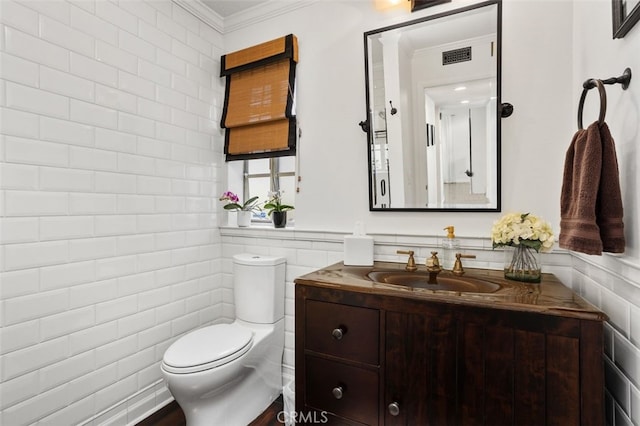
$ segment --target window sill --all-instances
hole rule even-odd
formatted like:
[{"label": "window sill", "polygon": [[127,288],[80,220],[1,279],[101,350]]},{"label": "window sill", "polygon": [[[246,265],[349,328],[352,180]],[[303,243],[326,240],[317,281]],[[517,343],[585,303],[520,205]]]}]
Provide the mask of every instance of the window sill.
[{"label": "window sill", "polygon": [[239,227],[235,225],[223,225],[218,228],[221,236],[232,237],[244,237],[266,239],[291,240],[320,241],[326,242],[329,241],[342,243],[344,239],[345,233],[339,232],[318,231],[297,229],[293,226],[288,225],[284,228],[274,228],[272,223],[267,223],[263,224],[253,224],[249,227]]},{"label": "window sill", "polygon": [[236,225],[221,225],[219,228],[223,235],[228,234],[242,234],[244,235],[249,234],[271,232],[294,232],[296,227],[292,225],[288,225],[284,228],[275,228],[272,223],[268,223],[253,223],[248,227],[240,227]]},{"label": "window sill", "polygon": [[262,230],[262,229],[285,230],[290,230],[288,229],[295,230],[295,224],[288,225],[284,228],[275,228],[272,222],[252,222],[250,226],[246,227],[240,227],[236,225],[221,225],[220,228],[228,229],[249,230],[254,229],[258,229]]}]

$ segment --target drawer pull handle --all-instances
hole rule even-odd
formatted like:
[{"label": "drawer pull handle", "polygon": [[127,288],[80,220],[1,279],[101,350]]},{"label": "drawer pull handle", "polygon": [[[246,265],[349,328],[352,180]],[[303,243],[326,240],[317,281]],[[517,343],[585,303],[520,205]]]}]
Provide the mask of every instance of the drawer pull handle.
[{"label": "drawer pull handle", "polygon": [[399,403],[395,402],[392,402],[388,407],[389,414],[393,416],[398,416],[400,412],[400,408]]},{"label": "drawer pull handle", "polygon": [[332,337],[336,340],[341,340],[346,333],[346,329],[342,327],[338,327],[333,330],[331,334],[332,334]]},{"label": "drawer pull handle", "polygon": [[340,399],[342,399],[344,391],[342,386],[338,386],[334,388],[333,387],[332,393],[335,398],[339,400]]}]

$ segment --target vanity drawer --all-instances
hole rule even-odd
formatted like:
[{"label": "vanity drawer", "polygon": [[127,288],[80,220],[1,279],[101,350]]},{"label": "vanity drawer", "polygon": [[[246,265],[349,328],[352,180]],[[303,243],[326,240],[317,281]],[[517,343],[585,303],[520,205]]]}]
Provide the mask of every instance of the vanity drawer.
[{"label": "vanity drawer", "polygon": [[370,425],[378,425],[378,371],[345,365],[341,363],[312,356],[306,356],[306,405],[313,408],[320,409],[344,418]]},{"label": "vanity drawer", "polygon": [[379,310],[311,300],[307,300],[305,323],[306,348],[319,353],[331,355],[350,360],[375,365],[379,365]]}]

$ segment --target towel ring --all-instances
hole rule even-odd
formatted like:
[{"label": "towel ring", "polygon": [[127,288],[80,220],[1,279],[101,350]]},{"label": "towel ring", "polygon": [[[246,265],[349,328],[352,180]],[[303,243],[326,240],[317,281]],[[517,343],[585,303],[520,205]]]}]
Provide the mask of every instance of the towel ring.
[{"label": "towel ring", "polygon": [[[606,91],[604,85],[602,81],[598,79],[592,79],[591,82],[595,84],[598,89],[600,97],[600,112],[598,120],[598,124],[603,124],[605,119],[606,111]],[[585,87],[580,98],[578,112],[578,127],[581,131],[583,128],[583,123],[582,119],[584,103],[587,93],[589,90],[589,85],[585,83]]]}]

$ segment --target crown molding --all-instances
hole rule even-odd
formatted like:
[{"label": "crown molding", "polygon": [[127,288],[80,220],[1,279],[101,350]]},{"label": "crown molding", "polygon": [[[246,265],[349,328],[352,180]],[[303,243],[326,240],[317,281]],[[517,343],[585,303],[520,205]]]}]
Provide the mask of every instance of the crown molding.
[{"label": "crown molding", "polygon": [[226,18],[224,18],[210,8],[201,0],[171,0],[176,4],[183,8],[220,33],[223,34],[238,30],[292,11],[298,9],[311,5],[322,0],[272,0],[255,6],[241,12],[236,13]]},{"label": "crown molding", "polygon": [[224,19],[224,32],[226,33],[234,31],[268,20],[295,10],[309,6],[322,0],[271,0],[230,16]]},{"label": "crown molding", "polygon": [[175,3],[220,33],[224,33],[224,19],[219,14],[215,12],[200,0],[171,0]]}]

